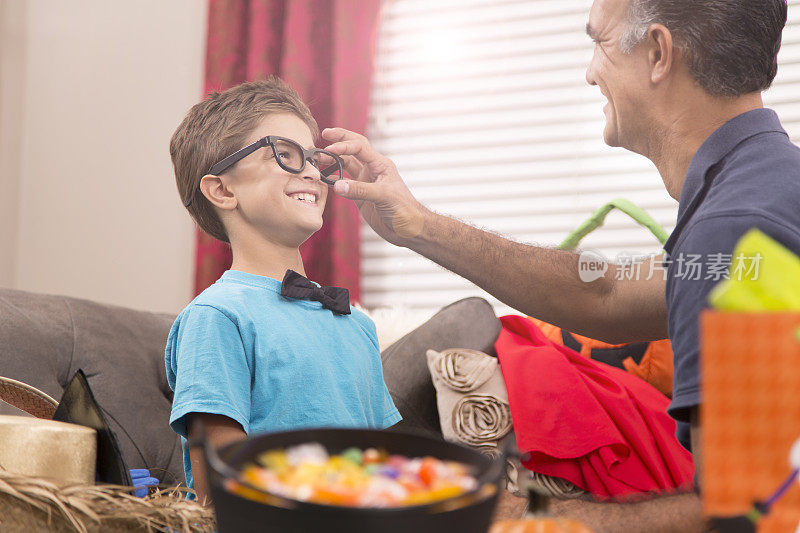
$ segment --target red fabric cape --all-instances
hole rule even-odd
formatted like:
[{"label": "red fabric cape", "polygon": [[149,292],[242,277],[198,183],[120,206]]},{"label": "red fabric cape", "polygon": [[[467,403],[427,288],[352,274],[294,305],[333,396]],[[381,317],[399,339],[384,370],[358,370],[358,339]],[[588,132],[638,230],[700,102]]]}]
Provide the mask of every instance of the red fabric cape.
[{"label": "red fabric cape", "polygon": [[519,451],[532,454],[523,465],[536,472],[565,479],[595,496],[609,498],[654,491],[668,491],[691,486],[694,473],[692,455],[678,443],[675,434],[676,423],[665,413],[670,400],[643,380],[624,371],[583,357],[573,350],[553,343],[529,320],[520,316],[501,317],[503,328],[495,345],[508,393],[510,408]]}]

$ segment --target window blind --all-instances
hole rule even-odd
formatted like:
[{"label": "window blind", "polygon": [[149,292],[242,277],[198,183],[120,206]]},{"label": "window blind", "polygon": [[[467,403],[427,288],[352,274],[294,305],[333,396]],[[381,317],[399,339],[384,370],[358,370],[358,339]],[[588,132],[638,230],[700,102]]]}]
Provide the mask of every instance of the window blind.
[{"label": "window blind", "polygon": [[[392,159],[415,196],[432,209],[521,242],[555,246],[596,209],[614,198],[625,197],[649,212],[669,232],[674,227],[678,204],[667,193],[651,161],[625,150],[607,147],[602,140],[604,98],[597,87],[587,86],[584,75],[594,48],[584,30],[592,0],[394,0],[385,4],[378,37],[377,62],[367,134],[377,149]],[[512,312],[469,282],[407,250],[386,244],[365,223],[362,228],[362,304],[368,308],[391,306],[432,309],[473,294],[485,297],[501,312]],[[766,97],[767,104],[778,112],[794,142],[800,141],[800,0],[790,0],[789,23],[785,31],[778,78]],[[621,213],[610,214],[604,227],[585,239],[580,247],[595,250],[612,259],[620,252],[653,253],[661,248],[655,238]]]}]

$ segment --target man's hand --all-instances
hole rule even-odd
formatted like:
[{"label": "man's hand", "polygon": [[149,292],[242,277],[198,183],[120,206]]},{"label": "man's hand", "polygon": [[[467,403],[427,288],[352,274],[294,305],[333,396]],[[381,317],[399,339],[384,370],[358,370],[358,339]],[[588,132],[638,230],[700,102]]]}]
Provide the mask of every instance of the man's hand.
[{"label": "man's hand", "polygon": [[341,128],[327,128],[322,133],[323,138],[333,143],[324,149],[343,157],[345,169],[354,180],[340,180],[334,186],[334,191],[341,196],[354,200],[362,215],[375,232],[390,243],[404,247],[408,241],[421,233],[429,211],[415,199],[401,178],[394,163],[389,159],[376,151],[364,136]]},{"label": "man's hand", "polygon": [[[582,521],[596,533],[615,533],[622,530],[628,533],[699,533],[707,530],[702,510],[701,499],[695,491],[679,494],[657,496],[634,503],[599,503],[575,500],[552,501],[552,509],[555,514],[569,517]],[[691,442],[697,480],[702,478],[701,430],[699,420],[699,408],[695,407],[690,410]]]},{"label": "man's hand", "polygon": [[656,497],[635,503],[598,503],[576,500],[553,501],[551,507],[554,514],[573,518],[584,523],[595,533],[700,533],[706,530],[700,498],[694,492]]}]

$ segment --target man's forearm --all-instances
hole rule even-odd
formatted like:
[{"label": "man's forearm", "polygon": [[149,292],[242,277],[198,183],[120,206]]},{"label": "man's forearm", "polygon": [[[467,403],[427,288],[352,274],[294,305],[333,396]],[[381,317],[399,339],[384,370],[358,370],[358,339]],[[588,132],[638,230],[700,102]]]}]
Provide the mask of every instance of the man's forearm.
[{"label": "man's forearm", "polygon": [[[323,130],[322,136],[333,143],[325,148],[344,158],[345,170],[356,179],[338,181],[333,188],[338,195],[355,200],[364,218],[376,233],[391,243],[409,248],[474,283],[515,309],[575,332],[610,342],[663,339],[667,336],[666,319],[665,284],[664,279],[630,280],[619,282],[614,279],[615,267],[610,264],[605,276],[588,283],[582,282],[579,275],[579,257],[567,252],[519,244],[431,212],[415,199],[399,175],[393,162],[376,151],[362,135],[338,127]],[[657,261],[651,260],[646,264],[655,265]]]},{"label": "man's forearm", "polygon": [[448,217],[432,213],[425,216],[421,233],[403,243],[407,247],[476,284],[506,304],[524,313],[584,335],[613,342],[656,339],[666,337],[663,293],[654,296],[643,294],[641,298],[642,305],[629,304],[618,298],[618,284],[614,279],[614,266],[610,265],[606,276],[588,283],[581,280],[579,273],[579,256],[575,253],[517,243],[491,233],[480,230]]},{"label": "man's forearm", "polygon": [[554,514],[576,519],[584,523],[595,533],[672,533],[686,533],[701,532],[705,530],[700,498],[694,492],[669,496],[665,496],[634,503],[599,503],[576,500],[557,500],[552,502],[551,509]]}]

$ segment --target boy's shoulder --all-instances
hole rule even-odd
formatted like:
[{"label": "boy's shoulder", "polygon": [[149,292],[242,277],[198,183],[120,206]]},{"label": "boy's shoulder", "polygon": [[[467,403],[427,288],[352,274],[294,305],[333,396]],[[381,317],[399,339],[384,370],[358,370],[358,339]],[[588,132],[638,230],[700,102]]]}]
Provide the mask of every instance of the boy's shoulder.
[{"label": "boy's shoulder", "polygon": [[234,322],[246,309],[248,300],[253,297],[254,288],[240,283],[223,282],[223,280],[218,280],[194,298],[182,311],[178,316],[178,320],[190,313],[200,311],[209,311],[213,313],[212,309],[228,317]]},{"label": "boy's shoulder", "polygon": [[370,329],[375,329],[375,325],[372,319],[361,309],[357,307],[350,305],[351,317],[361,324]]},{"label": "boy's shoulder", "polygon": [[195,305],[205,305],[215,307],[219,306],[223,307],[230,306],[235,306],[237,302],[241,300],[241,296],[248,290],[247,286],[231,283],[226,283],[221,280],[217,281],[205,289],[192,300],[187,307]]},{"label": "boy's shoulder", "polygon": [[375,323],[367,314],[357,307],[351,306],[351,311],[350,318],[356,322],[360,327],[360,328],[370,339],[376,347],[379,345],[377,332]]}]

